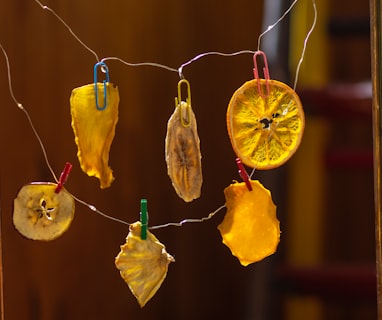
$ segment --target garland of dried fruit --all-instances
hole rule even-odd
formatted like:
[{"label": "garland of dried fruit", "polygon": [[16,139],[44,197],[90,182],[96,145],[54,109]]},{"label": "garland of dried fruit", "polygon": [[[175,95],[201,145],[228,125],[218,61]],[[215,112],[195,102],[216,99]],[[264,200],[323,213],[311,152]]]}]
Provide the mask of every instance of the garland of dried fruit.
[{"label": "garland of dried fruit", "polygon": [[[244,181],[240,183],[236,182],[225,188],[224,192],[227,211],[223,221],[218,227],[224,243],[239,260],[243,266],[262,260],[276,251],[280,238],[279,222],[276,216],[276,207],[272,200],[271,193],[258,181],[251,180],[246,172],[242,163],[254,169],[266,170],[278,167],[290,159],[300,144],[304,129],[304,115],[302,105],[296,92],[284,83],[270,79],[265,53],[259,50],[254,53],[254,79],[244,83],[233,95],[227,108],[227,129],[233,149],[236,154],[240,174]],[[108,165],[109,153],[118,119],[119,91],[110,81],[108,66],[102,60],[94,66],[94,83],[73,89],[70,99],[72,125],[78,150],[77,156],[82,170],[88,175],[98,177],[102,189],[110,186],[114,178],[111,169]],[[178,96],[175,100],[175,109],[168,122],[165,143],[165,151],[168,173],[176,193],[187,203],[199,197],[203,180],[200,147],[196,117],[192,109],[190,83],[183,78],[178,84]],[[14,201],[13,221],[17,230],[25,237],[34,240],[50,241],[57,238],[65,232],[73,219],[76,199],[63,186],[71,170],[71,165],[67,164],[57,183],[33,182],[22,187]],[[147,201],[143,199],[141,203],[141,220],[130,225],[126,240],[115,260],[115,264],[142,308],[153,297],[166,277],[169,263],[175,261],[173,257],[167,253],[164,245],[148,230],[147,213]],[[263,59],[264,69],[264,78],[260,78],[257,65],[258,56]],[[99,66],[107,78],[102,82],[98,82],[97,71]],[[28,113],[14,97],[8,73],[11,94],[19,108]],[[188,94],[184,101],[180,95],[184,84]],[[9,72],[9,62],[4,48],[0,45],[6,59]]]}]

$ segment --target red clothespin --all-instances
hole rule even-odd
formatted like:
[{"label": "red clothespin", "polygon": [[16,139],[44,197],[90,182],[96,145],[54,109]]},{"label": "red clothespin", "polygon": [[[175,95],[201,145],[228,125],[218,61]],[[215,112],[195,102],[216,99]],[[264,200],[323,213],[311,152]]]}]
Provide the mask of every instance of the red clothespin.
[{"label": "red clothespin", "polygon": [[250,182],[250,178],[242,163],[240,158],[236,158],[236,163],[238,167],[238,171],[240,176],[245,183],[249,191],[252,191],[252,187]]},{"label": "red clothespin", "polygon": [[63,187],[63,186],[66,182],[68,178],[70,172],[72,168],[72,164],[68,162],[67,162],[60,176],[60,178],[58,182],[57,186],[55,190],[55,193],[59,193]]},{"label": "red clothespin", "polygon": [[[270,77],[268,65],[266,56],[264,52],[260,51],[256,51],[253,58],[254,62],[254,67],[253,71],[254,73],[254,77],[257,81],[258,91],[260,95],[262,98],[266,98],[269,94],[270,90],[269,89],[269,83]],[[259,82],[260,79],[258,70],[257,57],[261,56],[263,60],[264,67],[263,68],[263,72],[264,78],[266,81],[266,92],[265,95],[261,88],[260,81]]]}]

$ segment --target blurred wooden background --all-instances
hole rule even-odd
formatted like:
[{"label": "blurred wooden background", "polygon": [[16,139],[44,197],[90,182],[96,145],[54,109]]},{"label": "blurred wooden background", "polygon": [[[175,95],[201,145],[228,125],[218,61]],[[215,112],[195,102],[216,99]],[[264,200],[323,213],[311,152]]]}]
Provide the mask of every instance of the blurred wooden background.
[{"label": "blurred wooden background", "polygon": [[[291,266],[316,267],[329,263],[373,265],[372,171],[367,158],[371,147],[370,97],[362,100],[362,116],[333,118],[327,100],[318,100],[335,83],[356,83],[370,80],[369,34],[341,34],[354,20],[363,23],[369,18],[367,2],[344,1],[319,1],[321,25],[318,33],[325,41],[314,40],[308,49],[299,89],[308,115],[307,134],[299,151],[285,167],[256,175],[273,193],[283,233],[279,251],[273,256],[245,269],[222,243],[216,227],[223,218],[224,210],[208,222],[156,230],[155,234],[175,259],[162,286],[152,300],[141,310],[114,265],[114,259],[128,232],[127,227],[104,218],[77,203],[75,218],[70,228],[60,239],[47,243],[30,241],[19,235],[12,225],[12,202],[21,186],[32,181],[52,181],[39,146],[24,115],[14,104],[9,95],[4,59],[0,58],[1,126],[1,202],[5,319],[29,320],[102,319],[244,319],[297,319],[296,311],[301,319],[372,319],[375,312],[373,296],[358,305],[352,300],[322,299],[314,286],[298,292],[298,280],[289,274]],[[110,154],[110,164],[116,178],[110,189],[100,191],[98,180],[81,173],[76,156],[77,151],[70,122],[69,100],[71,89],[92,82],[95,58],[78,43],[55,17],[31,0],[1,0],[0,23],[0,41],[9,54],[14,92],[17,98],[27,109],[46,147],[49,159],[58,176],[67,160],[74,166],[66,186],[72,193],[110,215],[131,222],[139,220],[139,199],[147,198],[151,225],[203,217],[224,203],[223,189],[234,179],[239,179],[226,129],[225,114],[229,98],[241,84],[253,77],[251,54],[228,58],[213,56],[204,58],[184,68],[184,75],[190,81],[193,107],[196,114],[201,145],[204,181],[201,198],[188,205],[176,196],[166,172],[164,145],[167,121],[173,111],[179,77],[176,73],[152,67],[128,67],[116,61],[107,62],[112,83],[118,85],[121,99],[119,110],[120,116]],[[237,0],[229,2],[207,1],[79,1],[47,0],[43,3],[56,11],[82,40],[102,57],[117,56],[130,62],[157,62],[176,68],[199,53],[210,51],[232,52],[244,49],[255,50],[264,18],[262,1]],[[291,84],[287,67],[290,49],[298,43],[269,52],[271,76]],[[330,152],[355,147],[366,152],[354,162],[365,166],[346,167],[342,154]],[[313,308],[296,310],[296,297],[319,297]],[[308,79],[313,70],[323,76],[318,83]],[[289,24],[281,24],[281,34],[288,41]],[[345,101],[339,113],[348,115],[349,101]],[[301,12],[296,27],[306,30]],[[318,141],[322,142],[322,149],[313,148]],[[316,182],[318,168],[323,180]],[[317,188],[322,192],[310,198]],[[319,58],[322,63],[314,68]]]}]

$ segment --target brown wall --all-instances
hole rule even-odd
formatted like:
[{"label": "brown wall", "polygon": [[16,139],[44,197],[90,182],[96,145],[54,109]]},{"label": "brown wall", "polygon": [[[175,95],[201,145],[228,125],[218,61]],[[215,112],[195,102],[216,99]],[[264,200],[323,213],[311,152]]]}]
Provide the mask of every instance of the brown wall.
[{"label": "brown wall", "polygon": [[[50,162],[58,176],[67,160],[74,166],[66,187],[77,196],[113,216],[131,222],[138,220],[140,198],[148,198],[151,226],[190,217],[203,217],[224,203],[223,188],[238,177],[225,125],[225,111],[231,95],[244,82],[252,77],[252,59],[250,55],[231,58],[207,57],[185,68],[184,74],[191,84],[193,108],[197,117],[203,160],[204,182],[201,199],[187,205],[176,196],[166,172],[164,157],[164,142],[167,120],[173,111],[178,79],[177,74],[151,67],[130,68],[117,62],[109,62],[111,81],[118,85],[121,98],[120,117],[110,155],[110,163],[116,178],[111,188],[101,191],[95,178],[88,178],[79,168],[69,112],[69,96],[73,88],[92,82],[92,70],[95,60],[48,11],[44,11],[32,0],[2,0],[0,15],[0,41],[9,54],[14,92],[18,100],[27,108],[46,147]],[[1,196],[5,318],[18,320],[83,319],[250,319],[257,299],[252,285],[267,262],[244,269],[223,245],[216,227],[223,217],[223,212],[207,223],[167,228],[154,232],[177,261],[170,266],[167,278],[155,297],[142,311],[114,266],[114,259],[128,232],[127,227],[96,215],[78,203],[72,227],[60,238],[47,244],[28,240],[17,233],[12,224],[12,202],[20,187],[31,181],[52,181],[41,151],[23,113],[14,104],[8,92],[4,59],[0,58],[1,123]],[[212,50],[227,52],[255,48],[261,24],[262,2],[245,0],[227,1],[81,1],[44,1],[70,25],[75,33],[101,57],[117,56],[131,62],[149,61],[162,63],[176,68],[199,53]]]}]

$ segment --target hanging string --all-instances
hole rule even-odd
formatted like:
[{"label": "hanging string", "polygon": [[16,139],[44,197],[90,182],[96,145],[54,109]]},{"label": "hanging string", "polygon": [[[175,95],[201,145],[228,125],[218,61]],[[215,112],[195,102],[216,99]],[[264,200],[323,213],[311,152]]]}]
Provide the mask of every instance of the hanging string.
[{"label": "hanging string", "polygon": [[69,25],[57,14],[54,10],[47,6],[42,4],[39,0],[34,0],[41,8],[48,11],[54,15],[67,29],[78,42],[86,49],[95,56],[95,57],[98,63],[100,61],[98,56],[97,53],[88,46],[77,36]]},{"label": "hanging string", "polygon": [[[11,72],[10,64],[8,56],[4,48],[0,42],[0,48],[5,58],[7,70],[8,86],[10,94],[14,102],[19,109],[23,111],[26,116],[31,127],[39,143],[44,156],[45,161],[55,181],[58,183],[58,180],[50,163],[47,154],[46,149],[36,129],[28,112],[24,106],[17,100],[13,90]],[[69,194],[79,203],[87,207],[92,211],[100,215],[105,218],[123,224],[128,225],[132,224],[123,220],[116,218],[105,213],[97,209],[94,205],[90,204],[83,200],[82,200],[71,193],[66,189]],[[150,227],[150,229],[156,229],[163,228],[169,226],[181,226],[185,223],[203,222],[210,219],[226,205],[223,205],[213,212],[206,217],[199,219],[186,219],[178,223],[169,223],[162,225]],[[177,68],[173,70],[177,72]]]},{"label": "hanging string", "polygon": [[249,50],[242,50],[237,52],[231,53],[225,53],[213,51],[204,53],[198,55],[186,62],[181,65],[178,69],[179,76],[182,80],[184,78],[183,73],[183,68],[188,65],[202,58],[210,55],[214,55],[221,56],[230,57],[239,55],[244,54],[253,54],[256,52]]},{"label": "hanging string", "polygon": [[260,51],[260,46],[261,38],[269,32],[283,20],[293,8],[294,6],[299,0],[294,0],[290,6],[277,21],[273,24],[269,26],[268,27],[267,29],[260,34],[258,38],[258,42],[257,51]]},{"label": "hanging string", "polygon": [[305,52],[307,47],[307,43],[309,39],[311,34],[315,28],[317,21],[318,14],[315,0],[312,0],[312,3],[314,11],[314,16],[312,25],[310,29],[307,34],[306,39],[305,37],[302,53],[300,59],[297,66],[296,71],[295,79],[293,89],[296,90],[299,74],[300,68],[305,56]]},{"label": "hanging string", "polygon": [[[143,66],[152,66],[165,69],[172,72],[177,72],[180,78],[184,79],[183,68],[189,65],[204,57],[212,55],[230,57],[245,54],[254,54],[256,51],[248,50],[242,50],[231,53],[225,53],[213,51],[200,54],[189,60],[176,69],[162,64],[150,62],[136,63],[131,63],[117,57],[107,57],[100,60],[103,62],[109,60],[116,60],[126,65],[134,67]],[[12,98],[18,108],[24,112],[33,131],[39,143],[44,156],[45,161],[55,181],[58,182],[57,178],[48,159],[46,149],[36,129],[28,112],[16,98],[13,91],[9,59],[5,50],[0,43],[0,47],[5,57],[7,68],[9,91]],[[79,38],[65,21],[52,9],[42,4],[39,0],[34,0],[41,8],[50,12],[64,25],[77,41],[87,50],[95,56],[97,62],[100,62],[98,55]],[[174,222],[152,227],[149,229],[157,229],[172,226],[181,226],[186,223],[203,222],[212,218],[217,213],[225,207],[225,203],[207,216],[200,219],[185,219],[179,222]],[[95,206],[88,203],[71,194],[74,199],[79,203],[87,207],[92,211],[106,218],[122,224],[130,225],[130,223],[111,216],[97,209]],[[309,31],[305,40],[302,55],[299,62],[296,74],[295,85],[296,87],[300,66],[303,60],[308,39],[314,28],[316,23],[317,15],[315,0],[312,0],[314,6],[315,14],[313,25]],[[275,27],[278,23],[284,19],[286,15],[290,12],[298,0],[295,0],[287,10],[276,22],[276,23],[268,27],[258,38],[258,51],[260,48],[260,42],[262,37]],[[251,177],[254,173],[255,169],[252,170]]]},{"label": "hanging string", "polygon": [[[215,55],[229,57],[245,54],[253,54],[256,52],[252,50],[243,50],[231,53],[227,53],[212,51],[199,54],[183,64],[177,69],[163,64],[151,62],[133,63],[128,62],[118,57],[106,57],[101,60],[103,62],[109,60],[115,60],[132,67],[151,66],[161,68],[173,72],[178,72],[180,79],[184,79],[183,68],[200,59],[210,55]],[[60,21],[80,44],[87,50],[93,54],[98,62],[100,62],[100,60],[96,52],[88,46],[76,35],[72,29],[54,10],[47,6],[42,4],[39,0],[34,0],[41,8],[50,12]],[[306,36],[301,56],[297,66],[294,84],[294,90],[296,89],[300,68],[304,58],[308,40],[315,27],[317,19],[317,9],[315,0],[312,0],[314,11],[314,20],[312,26]],[[294,0],[290,6],[275,23],[271,25],[259,35],[258,40],[257,51],[260,51],[261,39],[264,36],[280,23],[290,12],[299,0]]]},{"label": "hanging string", "polygon": [[149,227],[149,229],[156,229],[163,228],[171,226],[175,226],[180,227],[184,225],[182,224],[189,223],[196,223],[203,222],[207,220],[209,220],[214,217],[215,213],[216,214],[224,208],[227,206],[225,204],[221,206],[207,216],[200,219],[185,219],[177,223],[168,223],[161,225]]},{"label": "hanging string", "polygon": [[[312,25],[307,34],[307,35],[304,40],[303,50],[302,51],[301,56],[297,65],[295,76],[295,80],[294,82],[293,89],[296,90],[298,80],[299,76],[300,68],[304,59],[308,41],[311,35],[311,34],[314,30],[317,22],[317,18],[318,14],[316,4],[316,0],[312,0],[312,3],[314,12],[314,16]],[[258,42],[257,51],[260,51],[260,46],[262,37],[266,35],[269,32],[283,20],[289,13],[293,8],[295,5],[299,0],[294,0],[290,6],[275,23],[271,25],[264,31],[260,34],[258,38]]]},{"label": "hanging string", "polygon": [[120,58],[116,57],[106,57],[101,60],[101,62],[104,62],[110,60],[116,60],[126,65],[131,67],[150,66],[161,68],[172,72],[178,72],[178,69],[173,68],[162,64],[151,62],[133,63],[128,62]]},{"label": "hanging string", "polygon": [[0,47],[4,55],[6,63],[7,68],[8,86],[11,97],[15,103],[18,108],[23,111],[36,138],[39,144],[43,154],[45,162],[55,181],[55,182],[59,182],[50,163],[48,158],[46,149],[43,143],[41,138],[38,133],[36,129],[28,112],[23,106],[16,98],[14,94],[12,83],[10,64],[8,56],[3,46],[0,43]]}]

